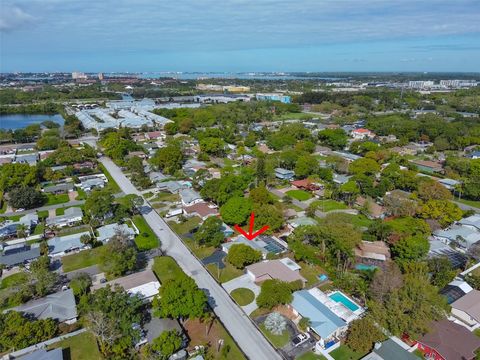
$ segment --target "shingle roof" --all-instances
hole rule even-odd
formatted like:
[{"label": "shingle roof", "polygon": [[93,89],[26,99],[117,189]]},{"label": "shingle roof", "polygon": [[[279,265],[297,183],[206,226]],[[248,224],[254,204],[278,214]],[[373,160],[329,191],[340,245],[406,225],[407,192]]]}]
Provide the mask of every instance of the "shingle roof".
[{"label": "shingle roof", "polygon": [[361,360],[379,360],[381,359],[386,360],[418,360],[419,358],[406,350],[399,345],[392,339],[389,339],[381,343],[376,344],[371,354],[370,354],[365,357]]},{"label": "shingle roof", "polygon": [[328,339],[335,331],[347,325],[348,324],[335,314],[327,307],[306,290],[300,290],[293,294],[294,298],[292,305],[294,309],[304,317],[310,318],[311,328],[324,339]]},{"label": "shingle roof", "polygon": [[418,340],[420,342],[434,349],[444,358],[450,360],[457,360],[472,359],[476,356],[474,352],[480,347],[480,338],[475,335],[462,326],[445,319],[431,324],[431,331]]},{"label": "shingle roof", "polygon": [[452,308],[464,311],[466,313],[480,323],[480,291],[474,289],[469,292],[451,304]]},{"label": "shingle roof", "polygon": [[306,279],[297,271],[292,270],[280,260],[269,260],[250,265],[246,267],[246,270],[253,274],[257,281],[261,281],[271,279],[276,279],[281,280],[287,282],[292,282],[297,280],[301,280],[302,282],[306,282]]},{"label": "shingle roof", "polygon": [[63,351],[61,347],[56,349],[49,350],[47,351],[46,349],[42,349],[36,350],[26,355],[14,358],[17,360],[62,360],[64,359],[63,355]]},{"label": "shingle roof", "polygon": [[97,230],[99,235],[98,235],[97,239],[100,241],[104,242],[109,240],[116,235],[117,232],[120,232],[130,236],[134,236],[135,233],[134,230],[129,227],[125,224],[121,224],[113,223],[114,224],[109,224],[98,228]]},{"label": "shingle roof", "polygon": [[46,297],[30,301],[24,304],[8,310],[7,311],[13,310],[15,311],[29,313],[33,314],[38,319],[45,319],[50,318],[58,320],[60,323],[77,317],[77,311],[72,288],[67,290],[48,295]]},{"label": "shingle roof", "polygon": [[20,251],[5,255],[0,255],[0,264],[3,264],[7,266],[13,266],[24,263],[26,261],[38,258],[40,255],[40,247],[33,247],[27,246],[21,251]]}]

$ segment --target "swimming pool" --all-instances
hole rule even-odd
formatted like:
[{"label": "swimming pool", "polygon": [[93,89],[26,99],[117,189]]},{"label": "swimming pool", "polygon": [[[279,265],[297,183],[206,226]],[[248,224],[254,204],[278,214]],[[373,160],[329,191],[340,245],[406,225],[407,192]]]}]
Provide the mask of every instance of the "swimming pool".
[{"label": "swimming pool", "polygon": [[373,265],[358,264],[354,267],[358,270],[370,271],[373,270],[377,269],[377,266]]},{"label": "swimming pool", "polygon": [[358,306],[354,303],[342,293],[338,291],[327,296],[331,299],[336,302],[342,303],[345,306],[350,310],[354,312],[355,311],[359,309],[359,306]]}]

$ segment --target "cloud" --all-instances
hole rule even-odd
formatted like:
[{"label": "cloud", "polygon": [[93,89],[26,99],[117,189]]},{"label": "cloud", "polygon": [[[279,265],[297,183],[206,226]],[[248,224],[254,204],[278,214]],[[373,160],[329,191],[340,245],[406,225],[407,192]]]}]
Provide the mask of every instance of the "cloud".
[{"label": "cloud", "polygon": [[11,6],[6,5],[2,5],[0,15],[0,31],[5,32],[16,30],[22,28],[27,24],[32,22],[35,18],[21,8],[15,5]]}]

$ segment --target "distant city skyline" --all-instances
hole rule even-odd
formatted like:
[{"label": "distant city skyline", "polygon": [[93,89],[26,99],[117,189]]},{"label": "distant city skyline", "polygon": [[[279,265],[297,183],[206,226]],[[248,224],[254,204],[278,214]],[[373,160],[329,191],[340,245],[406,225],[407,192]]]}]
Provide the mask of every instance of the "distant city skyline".
[{"label": "distant city skyline", "polygon": [[337,72],[347,71],[480,72],[480,2],[473,0],[419,2],[415,0],[390,1],[378,0],[324,0],[256,0],[201,0],[164,1],[142,0],[131,1],[121,0],[84,1],[74,0],[3,0],[0,5],[0,72],[45,71],[119,72],[198,71],[259,72],[263,71],[306,72]]}]

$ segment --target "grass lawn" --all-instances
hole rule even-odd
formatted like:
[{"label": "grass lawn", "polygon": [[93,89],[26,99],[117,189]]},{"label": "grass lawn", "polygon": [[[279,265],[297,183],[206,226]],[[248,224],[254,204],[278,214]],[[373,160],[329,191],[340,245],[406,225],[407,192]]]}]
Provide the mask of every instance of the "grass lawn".
[{"label": "grass lawn", "polygon": [[457,199],[454,200],[457,201],[463,204],[478,208],[480,208],[480,201],[476,201],[472,200],[462,199],[459,200]]},{"label": "grass lawn", "polygon": [[177,223],[174,221],[168,221],[168,223],[173,230],[178,234],[181,235],[189,233],[191,230],[198,226],[201,221],[200,217],[195,216],[194,217],[188,218],[186,222],[181,223]]},{"label": "grass lawn", "polygon": [[[232,265],[225,261],[225,268],[219,270],[216,264],[209,264],[206,266],[207,270],[211,273],[214,278],[221,283],[224,283],[244,274],[243,270],[238,269],[236,268]],[[218,277],[218,276],[220,272],[220,277]]]},{"label": "grass lawn", "polygon": [[81,233],[90,230],[90,226],[85,224],[86,225],[82,225],[70,228],[68,227],[64,228],[59,231],[58,235],[63,236]]},{"label": "grass lawn", "polygon": [[155,197],[149,200],[151,202],[156,202],[160,201],[167,202],[175,202],[180,200],[180,198],[178,194],[173,194],[166,192],[160,192],[156,194]]},{"label": "grass lawn", "polygon": [[412,353],[421,359],[425,359],[425,357],[423,353],[418,349],[417,349]]},{"label": "grass lawn", "polygon": [[62,194],[56,195],[52,194],[48,194],[47,197],[47,203],[43,205],[49,206],[47,205],[54,205],[61,204],[69,202],[69,198],[68,194]]},{"label": "grass lawn", "polygon": [[62,257],[63,272],[68,272],[80,269],[94,265],[99,264],[100,257],[105,248],[104,246],[102,246],[95,248],[81,251],[78,253]]},{"label": "grass lawn", "polygon": [[330,352],[330,354],[334,359],[339,360],[357,360],[363,357],[366,354],[362,354],[355,352],[345,345],[341,345],[340,347]]},{"label": "grass lawn", "polygon": [[183,271],[175,261],[173,258],[166,256],[162,256],[158,257],[155,257],[154,262],[152,269],[159,279],[161,283],[163,283],[168,280],[177,278],[185,274]]},{"label": "grass lawn", "polygon": [[43,234],[44,229],[45,227],[44,223],[38,223],[40,224],[36,225],[34,230],[33,235],[38,235]]},{"label": "grass lawn", "polygon": [[272,334],[269,330],[266,329],[264,324],[260,324],[260,328],[262,332],[270,341],[276,348],[281,348],[287,344],[289,340],[290,336],[289,337],[289,333],[286,329],[281,335],[276,335]]},{"label": "grass lawn", "polygon": [[28,276],[29,275],[24,272],[19,272],[6,277],[0,282],[0,289],[4,289],[25,283],[28,281]]},{"label": "grass lawn", "polygon": [[76,360],[102,360],[103,358],[100,353],[93,335],[89,332],[85,332],[71,337],[51,345],[48,349],[60,348],[64,349],[63,352],[70,355],[65,356],[65,359]]},{"label": "grass lawn", "polygon": [[63,208],[57,208],[55,211],[56,216],[60,216],[65,214],[65,208],[61,207]]},{"label": "grass lawn", "polygon": [[250,289],[244,288],[240,288],[233,290],[230,294],[234,300],[239,304],[237,305],[244,306],[250,304],[255,298],[255,294]]},{"label": "grass lawn", "polygon": [[3,201],[3,195],[4,194],[0,193],[0,204],[1,202],[0,213],[2,214],[6,212],[7,207],[7,203],[4,199]]},{"label": "grass lawn", "polygon": [[142,251],[149,250],[158,247],[159,242],[157,237],[141,215],[135,215],[132,220],[139,231],[139,234],[135,238],[135,242],[139,250]]},{"label": "grass lawn", "polygon": [[364,216],[366,215],[359,214],[357,215],[350,215],[352,220],[352,224],[355,226],[360,227],[367,227],[374,221]]},{"label": "grass lawn", "polygon": [[295,358],[297,360],[326,360],[326,358],[324,356],[315,354],[316,353],[311,352],[307,352],[300,356]]},{"label": "grass lawn", "polygon": [[[206,324],[196,319],[190,319],[184,326],[190,339],[189,348],[190,349],[197,345],[207,345],[207,356],[204,358],[216,360],[242,360],[246,359],[238,347],[220,321],[215,320],[208,329],[208,334],[206,331]],[[217,345],[220,338],[225,342],[219,352],[217,352]]]},{"label": "grass lawn", "polygon": [[84,200],[88,197],[87,196],[86,192],[82,189],[78,188],[80,189],[77,189],[77,195],[75,199],[76,200]]},{"label": "grass lawn", "polygon": [[203,246],[196,243],[193,238],[187,237],[182,237],[185,243],[194,254],[200,259],[202,259],[213,254],[215,250],[215,248],[211,246]]},{"label": "grass lawn", "polygon": [[313,201],[312,206],[316,206],[317,209],[323,212],[327,212],[333,210],[348,209],[348,206],[343,203],[334,200],[328,199],[324,200]]},{"label": "grass lawn", "polygon": [[310,194],[309,192],[302,190],[290,190],[285,193],[289,196],[300,201],[304,201],[309,199],[312,198],[311,192]]},{"label": "grass lawn", "polygon": [[320,266],[316,265],[311,265],[304,262],[299,262],[300,267],[301,265],[300,273],[306,280],[307,278],[307,287],[310,287],[320,282],[319,278],[318,280],[318,275],[324,274],[325,272]]},{"label": "grass lawn", "polygon": [[99,164],[98,167],[104,174],[107,178],[108,179],[108,183],[107,187],[114,193],[117,193],[121,191],[121,189],[120,188],[111,175],[108,171],[103,165],[104,164]]},{"label": "grass lawn", "polygon": [[42,211],[37,211],[37,216],[38,214],[39,219],[44,219],[48,218],[49,214],[48,210],[40,210]]}]

